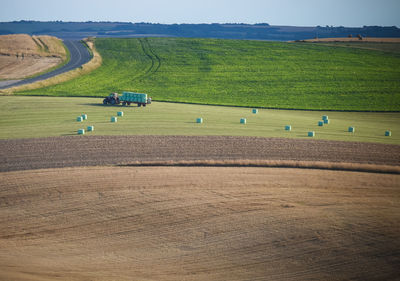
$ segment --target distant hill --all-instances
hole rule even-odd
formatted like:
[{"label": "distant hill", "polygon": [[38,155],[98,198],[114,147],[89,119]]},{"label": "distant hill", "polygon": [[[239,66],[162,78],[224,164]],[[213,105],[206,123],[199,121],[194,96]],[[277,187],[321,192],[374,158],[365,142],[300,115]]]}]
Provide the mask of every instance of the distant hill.
[{"label": "distant hill", "polygon": [[266,23],[254,24],[170,24],[137,23],[119,22],[66,22],[58,21],[50,22],[28,21],[15,21],[13,22],[0,22],[0,35],[25,33],[31,35],[50,35],[65,39],[79,39],[91,36],[102,37],[180,37],[203,38],[247,39],[258,40],[271,40],[284,41],[299,40],[315,38],[346,37],[350,35],[355,36],[360,35],[363,37],[400,37],[400,29],[394,26],[389,27],[373,26],[367,26],[354,28],[348,27],[319,27],[272,26]]}]

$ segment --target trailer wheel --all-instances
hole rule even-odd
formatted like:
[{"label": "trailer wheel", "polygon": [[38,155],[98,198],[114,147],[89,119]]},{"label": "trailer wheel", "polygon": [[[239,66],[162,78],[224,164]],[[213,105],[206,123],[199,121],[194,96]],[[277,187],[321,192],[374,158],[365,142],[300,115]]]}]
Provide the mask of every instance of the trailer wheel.
[{"label": "trailer wheel", "polygon": [[131,105],[131,102],[127,102],[128,105]]},{"label": "trailer wheel", "polygon": [[127,102],[125,101],[123,101],[122,105],[125,106],[127,105]]},{"label": "trailer wheel", "polygon": [[143,104],[143,107],[146,107],[146,104]]},{"label": "trailer wheel", "polygon": [[141,107],[141,105],[142,104],[138,103],[138,107]]}]

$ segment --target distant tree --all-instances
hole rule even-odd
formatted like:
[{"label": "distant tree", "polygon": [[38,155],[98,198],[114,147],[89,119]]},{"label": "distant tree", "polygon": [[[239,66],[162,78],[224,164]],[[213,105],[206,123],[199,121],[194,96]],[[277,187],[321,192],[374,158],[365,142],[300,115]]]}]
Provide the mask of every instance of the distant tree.
[{"label": "distant tree", "polygon": [[361,35],[359,34],[358,33],[357,37],[360,41],[361,40],[363,39]]}]

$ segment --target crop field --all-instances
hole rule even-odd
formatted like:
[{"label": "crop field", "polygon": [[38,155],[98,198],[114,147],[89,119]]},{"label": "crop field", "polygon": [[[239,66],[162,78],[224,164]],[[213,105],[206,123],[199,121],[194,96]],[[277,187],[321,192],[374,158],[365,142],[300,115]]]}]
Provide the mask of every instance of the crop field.
[{"label": "crop field", "polygon": [[0,280],[26,280],[105,280],[205,280],[394,280],[398,277],[400,237],[399,175],[291,169],[183,167],[82,167],[76,168],[37,170],[0,173],[0,221],[4,227],[0,227]]},{"label": "crop field", "polygon": [[[39,280],[189,280],[233,280],[391,280],[399,277],[400,221],[400,56],[394,52],[304,43],[285,43],[227,40],[154,38],[150,39],[96,39],[96,47],[102,56],[103,64],[91,73],[57,85],[0,97],[0,274],[0,280],[26,281]],[[108,93],[123,90],[144,92],[157,101],[145,107],[129,106],[104,106],[101,101]],[[318,125],[324,115],[328,116],[329,124]],[[109,121],[120,111],[124,112],[114,123]],[[77,135],[78,129],[86,129],[85,135]],[[76,121],[83,114],[87,114],[87,120]],[[315,131],[315,137],[307,137],[309,131]],[[94,131],[88,133],[87,126],[94,126]],[[287,110],[291,108],[323,110]],[[246,124],[240,124],[240,118],[246,118]],[[392,136],[384,136],[389,129]]]},{"label": "crop field", "polygon": [[400,111],[400,57],[396,54],[378,51],[320,45],[314,44],[229,40],[159,38],[142,39],[96,39],[96,47],[103,58],[103,65],[92,73],[69,82],[43,89],[18,93],[24,95],[79,96],[102,96],[112,91],[130,90],[147,93],[156,100],[209,104],[251,106],[275,108],[348,110]]},{"label": "crop field", "polygon": [[19,79],[42,73],[48,71],[57,67],[68,59],[68,55],[61,40],[55,37],[49,36],[31,36],[23,34],[16,35],[0,35],[0,80],[11,79]]},{"label": "crop field", "polygon": [[[316,135],[314,139],[373,142],[400,144],[400,113],[342,112],[279,110],[260,109],[257,114],[253,114],[250,108],[213,106],[155,102],[144,108],[139,108],[135,106],[103,106],[101,98],[28,97],[10,96],[1,96],[0,100],[2,107],[0,114],[0,139],[21,138],[32,138],[54,136],[76,135],[78,129],[93,125],[95,130],[86,134],[95,135],[210,135],[243,136],[276,137],[308,139],[307,131],[315,131]],[[116,116],[118,111],[124,111],[124,116],[119,118],[117,123],[110,123],[111,116]],[[319,128],[318,122],[322,119],[322,115],[328,115],[330,122]],[[83,122],[77,122],[76,118],[84,113],[88,115],[88,119]],[[348,133],[348,126],[356,127],[354,133]],[[385,137],[385,130],[392,130],[392,136]],[[292,125],[292,131],[285,131],[285,125]],[[197,124],[196,119],[200,117],[204,119],[202,124]],[[240,118],[246,118],[247,124],[240,124]]]}]

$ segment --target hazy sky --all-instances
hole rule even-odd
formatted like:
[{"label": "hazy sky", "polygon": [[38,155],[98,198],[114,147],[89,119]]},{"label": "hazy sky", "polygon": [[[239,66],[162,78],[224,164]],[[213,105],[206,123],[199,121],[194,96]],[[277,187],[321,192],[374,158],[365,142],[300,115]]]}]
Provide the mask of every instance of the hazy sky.
[{"label": "hazy sky", "polygon": [[124,0],[0,0],[0,21],[27,20],[35,20],[46,21],[51,20],[74,21],[111,21],[169,23],[258,23],[265,22],[273,25],[322,26],[328,25],[341,26],[360,26],[367,25],[400,26],[400,0],[252,0]]}]

